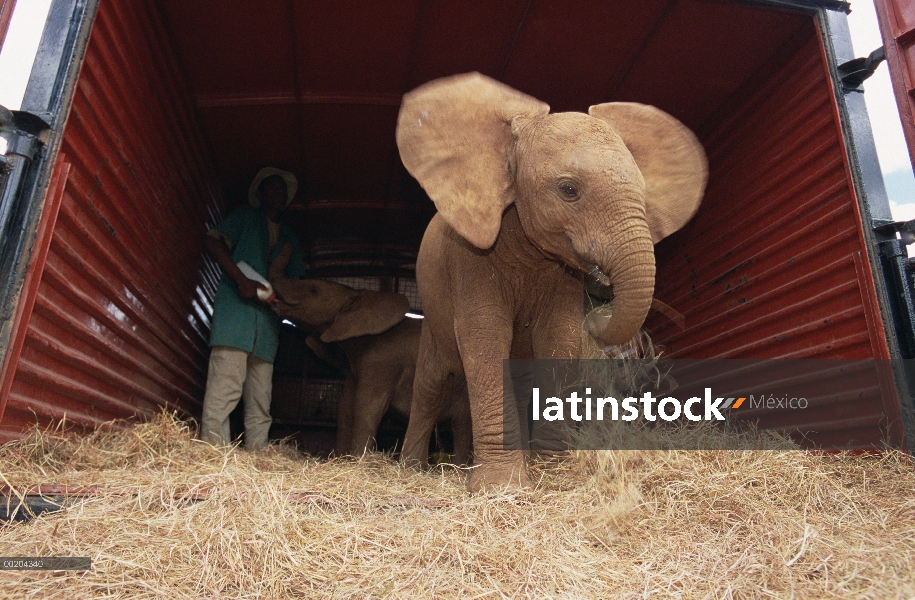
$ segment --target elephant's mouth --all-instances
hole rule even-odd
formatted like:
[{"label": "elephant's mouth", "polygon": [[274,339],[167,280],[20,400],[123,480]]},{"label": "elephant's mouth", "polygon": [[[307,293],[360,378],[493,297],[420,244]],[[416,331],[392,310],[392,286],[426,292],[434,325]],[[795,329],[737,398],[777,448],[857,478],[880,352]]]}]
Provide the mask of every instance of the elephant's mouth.
[{"label": "elephant's mouth", "polygon": [[287,317],[289,312],[293,310],[295,305],[299,303],[295,297],[295,291],[283,280],[272,282],[276,295],[276,299],[271,308],[277,314],[282,317]]},{"label": "elephant's mouth", "polygon": [[585,289],[588,294],[593,297],[606,302],[612,301],[614,298],[614,287],[607,277],[607,283],[602,283],[602,280],[598,280],[589,273],[585,277]]},{"label": "elephant's mouth", "polygon": [[284,318],[288,316],[288,312],[293,306],[280,299],[271,306],[273,311],[279,316]]},{"label": "elephant's mouth", "polygon": [[612,285],[611,279],[603,271],[598,265],[594,264],[586,272],[587,280],[595,282],[598,285],[604,287],[611,287]]},{"label": "elephant's mouth", "polygon": [[611,279],[595,261],[594,254],[596,243],[593,239],[590,243],[590,247],[586,250],[578,247],[571,237],[567,237],[568,248],[575,260],[570,265],[583,271],[586,275],[585,279],[586,285],[593,284],[604,287],[610,287],[612,284]]}]

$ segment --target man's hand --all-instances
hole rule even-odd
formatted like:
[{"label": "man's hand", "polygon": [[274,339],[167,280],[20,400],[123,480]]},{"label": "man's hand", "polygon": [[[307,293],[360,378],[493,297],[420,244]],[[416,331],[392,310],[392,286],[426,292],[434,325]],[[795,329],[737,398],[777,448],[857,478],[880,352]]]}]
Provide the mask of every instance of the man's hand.
[{"label": "man's hand", "polygon": [[264,285],[245,276],[232,259],[228,248],[223,241],[207,234],[204,239],[205,248],[220,266],[232,279],[237,285],[240,297],[244,299],[256,299],[266,305],[272,307],[277,301],[275,294],[271,294],[266,300],[261,300],[258,295],[258,290],[269,291]]},{"label": "man's hand", "polygon": [[259,299],[257,292],[260,290],[268,291],[268,289],[262,284],[246,277],[242,274],[236,281],[239,291],[240,297],[244,299]]}]

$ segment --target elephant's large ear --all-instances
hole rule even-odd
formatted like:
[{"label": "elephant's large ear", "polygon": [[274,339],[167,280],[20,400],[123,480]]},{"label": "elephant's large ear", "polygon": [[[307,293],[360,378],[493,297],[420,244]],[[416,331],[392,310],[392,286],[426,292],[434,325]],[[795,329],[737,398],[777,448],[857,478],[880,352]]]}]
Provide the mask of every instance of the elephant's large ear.
[{"label": "elephant's large ear", "polygon": [[514,199],[511,149],[513,145],[512,120],[518,117],[532,117],[549,113],[548,105],[478,73],[470,73],[435,80],[416,89],[404,96],[397,123],[397,142],[402,160],[409,173],[418,180],[448,224],[475,246],[482,249],[490,248],[498,235],[503,211]]},{"label": "elephant's large ear", "polygon": [[707,158],[704,149],[692,131],[672,116],[652,106],[635,103],[606,103],[589,107],[589,114],[609,123],[621,137],[633,156],[646,182],[646,214],[653,243],[657,243],[686,224],[698,208],[704,193],[708,174]]},{"label": "elephant's large ear", "polygon": [[321,341],[328,343],[337,342],[365,335],[374,335],[382,333],[402,321],[410,307],[408,299],[404,295],[386,292],[366,291],[359,291],[352,301],[338,313],[333,323],[321,336]]}]

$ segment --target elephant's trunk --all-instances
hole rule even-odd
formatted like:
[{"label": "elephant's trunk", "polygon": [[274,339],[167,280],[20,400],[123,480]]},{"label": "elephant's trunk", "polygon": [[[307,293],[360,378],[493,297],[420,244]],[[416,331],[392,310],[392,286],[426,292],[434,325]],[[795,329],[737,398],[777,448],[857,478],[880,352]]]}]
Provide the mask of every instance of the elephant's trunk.
[{"label": "elephant's trunk", "polygon": [[270,279],[271,284],[277,296],[278,300],[272,307],[275,313],[284,318],[288,318],[288,312],[292,307],[289,303],[290,299],[294,294],[293,281],[285,278],[282,273],[278,276]]},{"label": "elephant's trunk", "polygon": [[655,274],[654,250],[650,238],[646,235],[620,247],[615,258],[605,262],[603,266],[597,266],[591,270],[591,276],[603,283],[608,280],[613,287],[614,296],[610,313],[600,310],[590,313],[585,320],[586,331],[603,345],[620,345],[632,338],[644,322],[650,307],[654,290]]}]

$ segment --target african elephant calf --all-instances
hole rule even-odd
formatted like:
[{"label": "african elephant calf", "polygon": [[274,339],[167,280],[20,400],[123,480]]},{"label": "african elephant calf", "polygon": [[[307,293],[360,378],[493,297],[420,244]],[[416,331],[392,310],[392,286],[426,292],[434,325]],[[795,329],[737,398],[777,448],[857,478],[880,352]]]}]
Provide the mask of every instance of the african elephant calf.
[{"label": "african elephant calf", "polygon": [[[417,261],[417,279],[425,313],[411,416],[402,454],[408,462],[425,463],[430,432],[449,378],[466,377],[472,416],[474,458],[479,464],[467,482],[472,491],[495,485],[530,485],[523,461],[522,406],[507,410],[503,401],[503,360],[511,358],[581,358],[583,329],[603,346],[627,343],[643,324],[652,302],[655,275],[654,244],[683,226],[698,209],[707,179],[707,160],[701,144],[685,125],[655,107],[632,103],[609,103],[592,106],[587,113],[550,113],[546,104],[476,72],[435,80],[405,95],[397,124],[397,142],[403,163],[428,194],[438,210],[425,232]],[[584,274],[614,289],[612,312],[583,314]]]},{"label": "african elephant calf", "polygon": [[[338,455],[350,454],[357,455],[372,447],[381,419],[389,409],[406,418],[410,413],[413,383],[420,338],[421,322],[404,316],[410,307],[407,298],[400,294],[353,289],[334,282],[310,279],[290,280],[283,277],[283,270],[289,259],[289,252],[280,253],[270,270],[270,280],[280,299],[275,309],[278,314],[304,330],[319,336],[320,342],[340,350],[346,357],[346,376],[342,398],[338,410],[338,424],[335,450]],[[470,412],[463,381],[458,381],[449,397],[450,402],[439,418],[439,422],[450,422],[453,434],[456,465],[468,463],[471,446]]]}]

